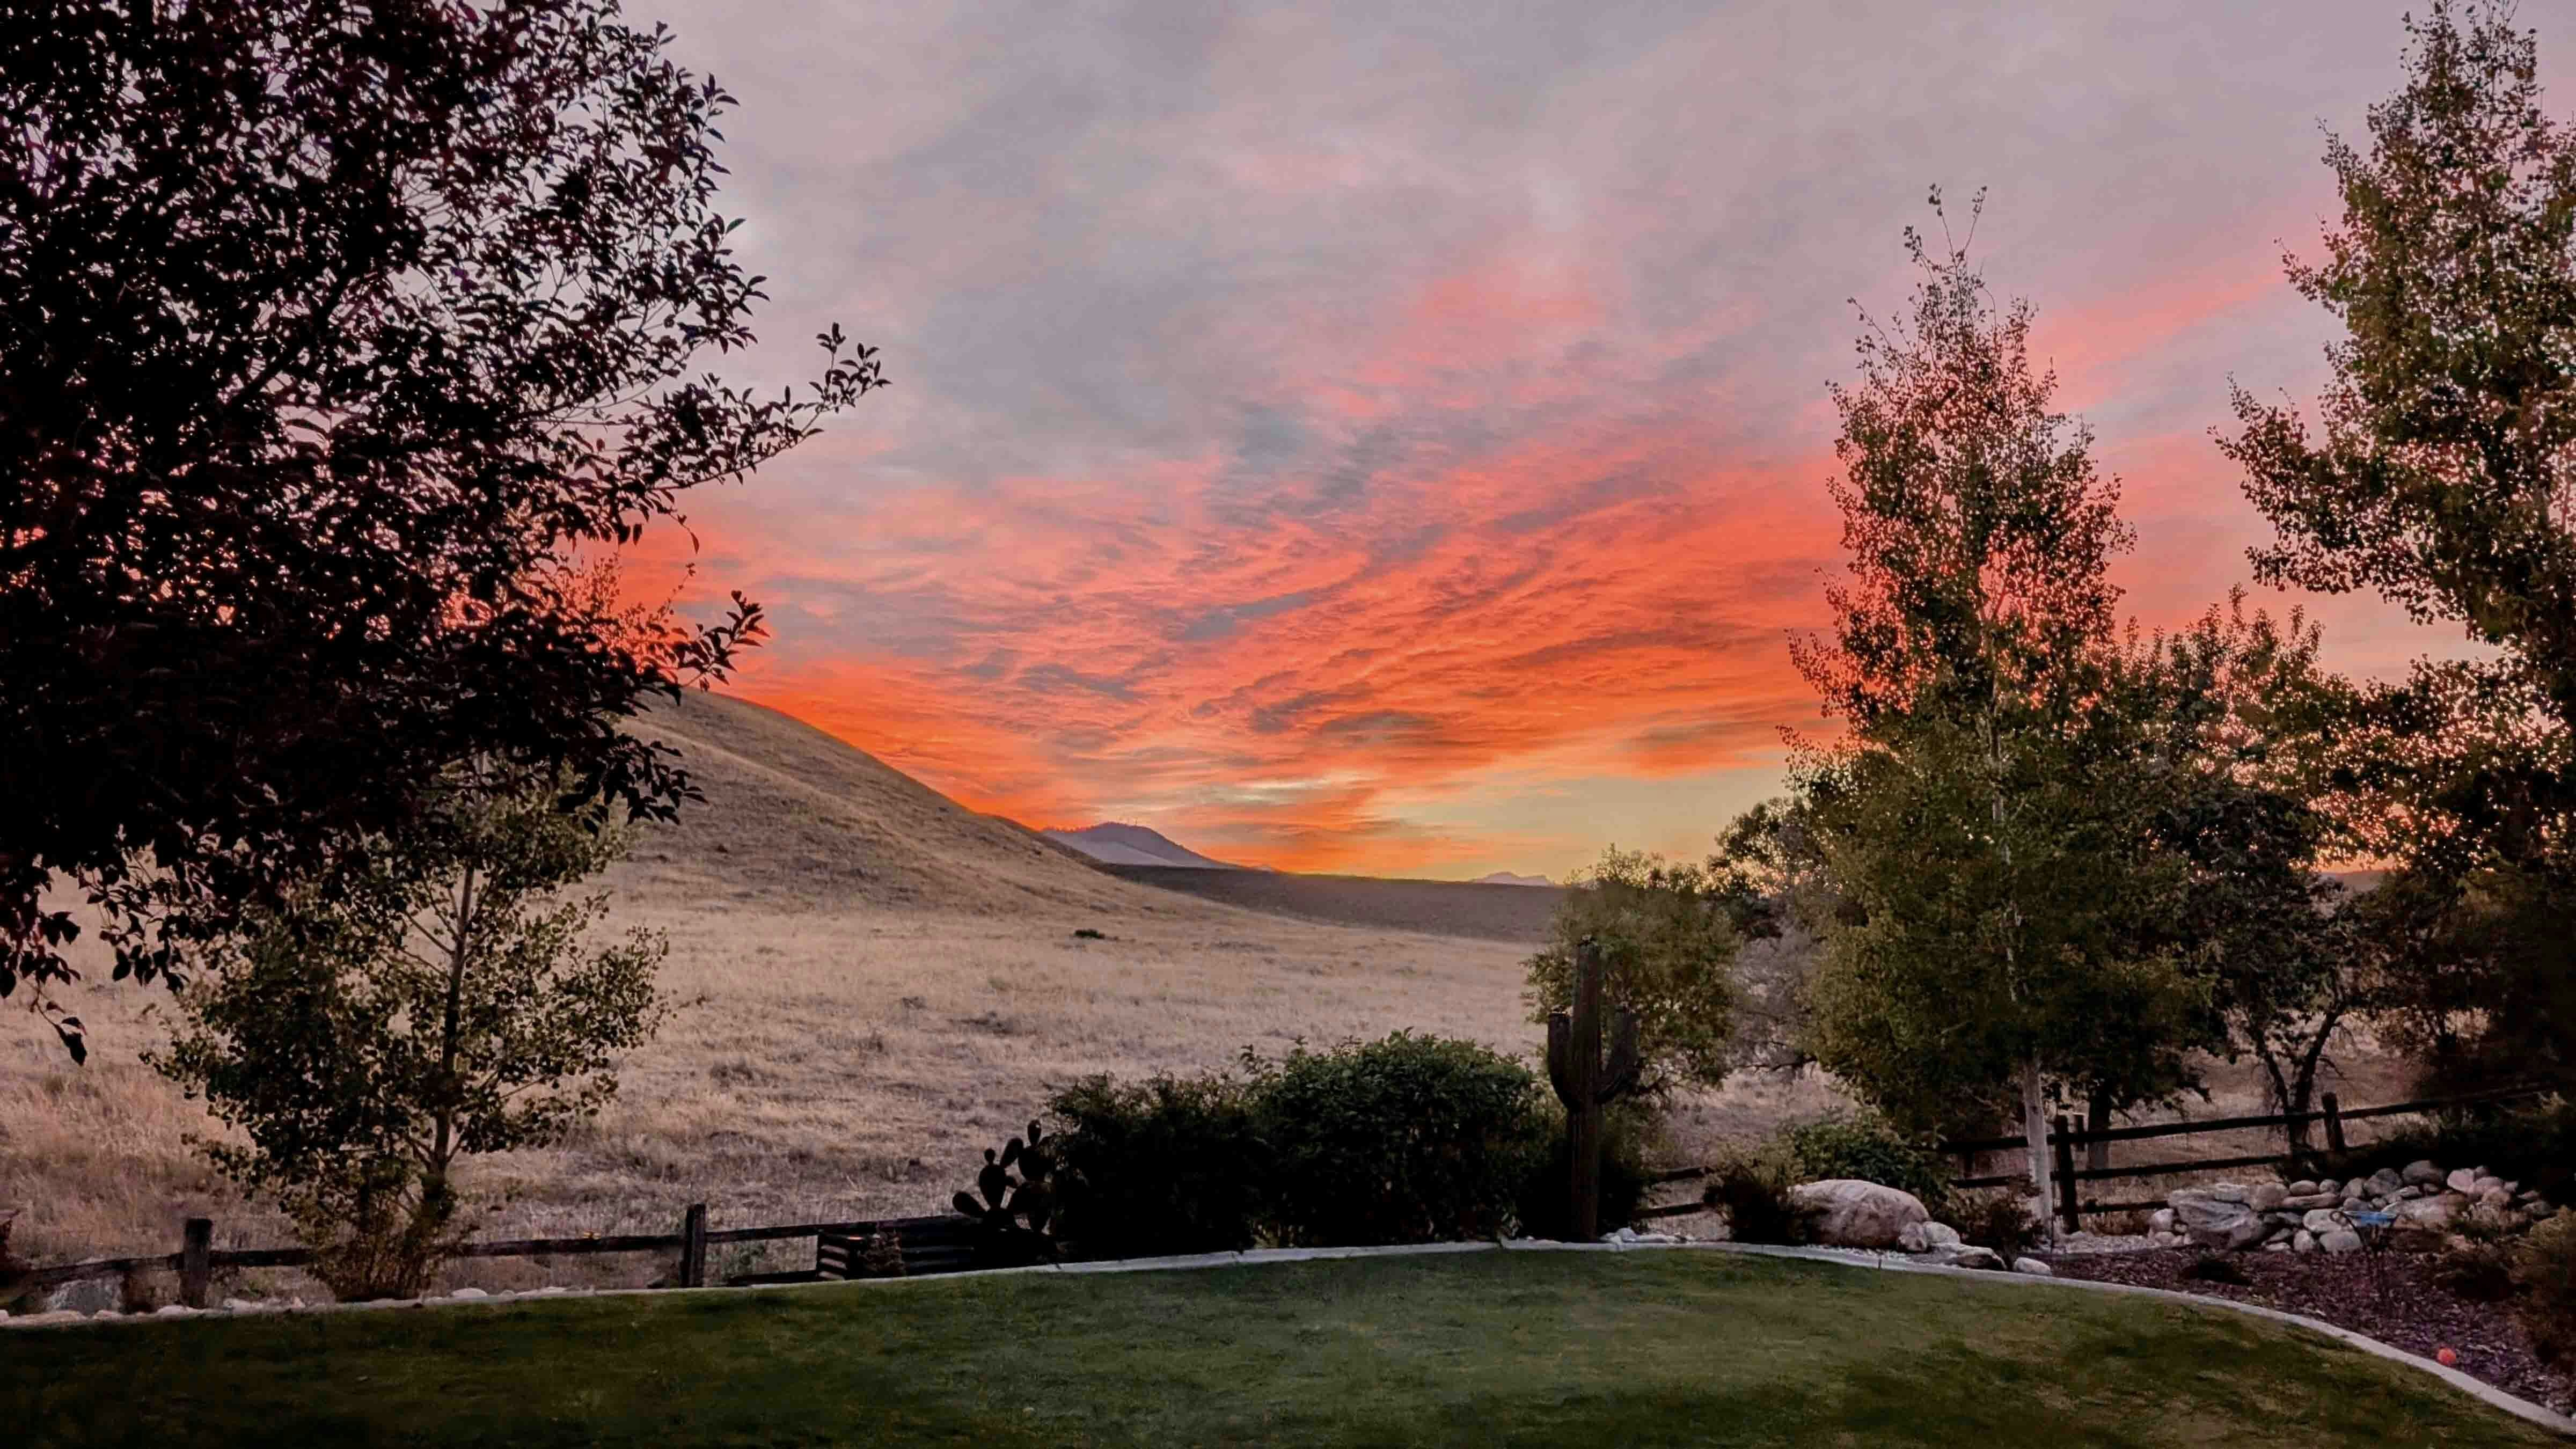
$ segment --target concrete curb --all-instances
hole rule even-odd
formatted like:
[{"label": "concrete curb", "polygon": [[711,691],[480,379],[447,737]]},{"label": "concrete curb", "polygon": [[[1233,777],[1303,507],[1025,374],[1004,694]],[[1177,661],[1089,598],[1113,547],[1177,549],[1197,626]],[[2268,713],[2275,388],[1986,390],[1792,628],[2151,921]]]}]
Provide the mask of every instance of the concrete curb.
[{"label": "concrete curb", "polygon": [[2151,1287],[1929,1264],[1902,1254],[1712,1241],[1673,1243],[1578,1243],[1522,1239],[1510,1240],[1368,1247],[1273,1249],[981,1270],[920,1276],[691,1289],[536,1290],[469,1299],[445,1298],[274,1308],[263,1307],[102,1316],[40,1314],[0,1320],[0,1329],[64,1328],[274,1315],[502,1306],[549,1299],[720,1294],[841,1288],[894,1289],[904,1285],[1021,1274],[1084,1274],[1170,1271],[1375,1257],[1409,1257],[1498,1251],[1596,1253],[1655,1251],[1713,1252],[1814,1262],[1861,1270],[1942,1276],[1979,1282],[2143,1297],[2197,1309],[2223,1310],[2308,1330],[2377,1357],[2417,1369],[2482,1402],[2574,1440],[2576,1420],[2513,1395],[2455,1369],[2325,1321],[2257,1305]]}]

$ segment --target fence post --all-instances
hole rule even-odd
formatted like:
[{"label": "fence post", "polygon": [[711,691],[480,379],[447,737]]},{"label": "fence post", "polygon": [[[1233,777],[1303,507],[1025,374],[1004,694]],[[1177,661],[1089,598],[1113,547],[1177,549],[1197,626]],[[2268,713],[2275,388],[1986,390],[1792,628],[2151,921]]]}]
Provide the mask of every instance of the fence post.
[{"label": "fence post", "polygon": [[682,1288],[699,1288],[704,1286],[706,1262],[706,1204],[691,1204],[686,1210],[682,1230],[683,1243],[679,1277]]},{"label": "fence post", "polygon": [[183,1306],[199,1309],[206,1308],[210,1293],[212,1271],[211,1256],[212,1220],[205,1218],[185,1219],[180,1274],[180,1295]]},{"label": "fence post", "polygon": [[2078,1187],[2075,1176],[2072,1135],[2068,1118],[2062,1114],[2055,1119],[2055,1174],[2059,1182],[2060,1214],[2065,1230],[2070,1233],[2080,1231],[2080,1211]]},{"label": "fence post", "polygon": [[2328,1146],[2333,1153],[2341,1154],[2347,1151],[2345,1136],[2336,1092],[2328,1091],[2322,1095]]}]

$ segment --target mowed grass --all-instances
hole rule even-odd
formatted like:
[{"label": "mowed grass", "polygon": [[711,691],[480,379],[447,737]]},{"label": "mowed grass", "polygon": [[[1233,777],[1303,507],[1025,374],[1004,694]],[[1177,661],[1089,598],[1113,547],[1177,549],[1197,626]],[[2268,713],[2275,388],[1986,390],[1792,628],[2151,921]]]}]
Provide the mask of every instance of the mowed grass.
[{"label": "mowed grass", "polygon": [[2543,1445],[2562,1441],[2419,1374],[2302,1332],[2221,1312],[2080,1292],[1708,1253],[1486,1253],[1103,1275],[1040,1274],[762,1292],[584,1298],[475,1308],[250,1318],[0,1336],[0,1421],[38,1444],[1093,1444],[1964,1445]]}]

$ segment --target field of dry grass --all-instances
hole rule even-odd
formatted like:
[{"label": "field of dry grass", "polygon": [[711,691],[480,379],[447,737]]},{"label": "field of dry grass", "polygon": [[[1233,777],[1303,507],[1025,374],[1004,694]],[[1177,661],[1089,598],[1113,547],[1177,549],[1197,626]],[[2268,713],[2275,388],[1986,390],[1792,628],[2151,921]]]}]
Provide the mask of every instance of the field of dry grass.
[{"label": "field of dry grass", "polygon": [[[1083,1075],[1224,1067],[1246,1046],[1266,1052],[1404,1028],[1467,1037],[1534,1059],[1540,1036],[1522,1017],[1522,943],[1285,918],[1117,879],[1009,822],[975,814],[783,715],[707,698],[646,726],[681,747],[709,797],[678,826],[650,832],[612,875],[617,925],[665,929],[673,946],[661,980],[677,1009],[658,1039],[629,1059],[612,1107],[561,1146],[478,1162],[476,1182],[499,1204],[481,1230],[489,1236],[673,1230],[686,1203],[706,1201],[715,1227],[934,1211],[970,1179],[982,1153],[1037,1115],[1050,1088]],[[13,1247],[41,1261],[170,1250],[186,1216],[213,1216],[222,1247],[282,1243],[284,1225],[205,1167],[185,1140],[209,1120],[135,1059],[161,1036],[166,992],[109,983],[93,959],[90,981],[61,998],[91,1026],[92,1062],[75,1069],[35,1017],[0,1012],[0,1207],[21,1206]],[[1674,1105],[1666,1152],[1681,1161],[1833,1109],[1843,1098],[1815,1076],[1755,1072]],[[651,1274],[651,1263],[597,1258],[583,1267],[483,1261],[457,1271],[488,1286]],[[2250,1073],[2218,1067],[2219,1099],[2193,1117],[2261,1110]],[[2342,1087],[2347,1102],[2392,1100],[2399,1084],[2366,1058]],[[2139,1145],[2165,1158],[2263,1150],[2250,1136]]]}]

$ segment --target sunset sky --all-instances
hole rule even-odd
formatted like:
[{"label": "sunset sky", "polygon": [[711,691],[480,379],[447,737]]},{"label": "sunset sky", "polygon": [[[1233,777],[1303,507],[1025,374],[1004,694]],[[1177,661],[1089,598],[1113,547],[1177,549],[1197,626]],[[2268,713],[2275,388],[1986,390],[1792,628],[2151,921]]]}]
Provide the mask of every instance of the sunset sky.
[{"label": "sunset sky", "polygon": [[[1697,856],[1731,814],[1779,787],[1783,729],[1822,723],[1787,657],[1789,631],[1822,625],[1825,572],[1838,567],[1828,382],[1851,376],[1858,304],[1885,316],[1905,305],[1904,225],[1933,225],[1925,191],[1992,192],[1973,254],[2000,295],[2029,297],[2066,406],[2091,422],[2140,541],[2117,572],[2146,623],[2183,621],[2248,577],[2244,548],[2265,533],[2209,437],[2227,419],[2226,380],[2307,400],[2323,378],[2328,320],[2282,281],[2282,250],[2311,254],[2334,201],[2320,124],[2359,138],[2366,107],[2398,84],[2402,2],[2340,0],[2255,5],[1633,4],[873,4],[638,0],[629,11],[674,26],[676,57],[732,90],[726,203],[748,264],[771,277],[757,352],[720,363],[729,376],[778,384],[809,371],[807,338],[831,321],[880,349],[892,383],[746,485],[691,495],[702,583],[766,602],[776,629],[738,691],[809,719],[975,807],[1041,826],[1136,820],[1216,857],[1289,868],[1464,878],[1503,868],[1562,876],[1612,843]],[[2333,663],[2371,675],[2456,643],[2366,598],[2316,600]],[[2523,5],[2553,76],[2576,2]]]}]

